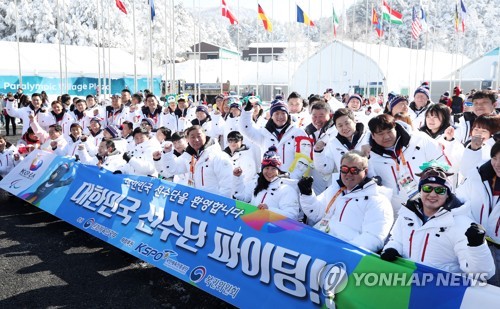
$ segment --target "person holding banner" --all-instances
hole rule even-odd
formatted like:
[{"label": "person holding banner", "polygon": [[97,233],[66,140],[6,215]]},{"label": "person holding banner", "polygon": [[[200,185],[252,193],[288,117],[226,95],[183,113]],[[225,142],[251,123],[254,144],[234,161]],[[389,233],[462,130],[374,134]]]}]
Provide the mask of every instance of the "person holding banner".
[{"label": "person holding banner", "polygon": [[471,219],[469,205],[463,205],[452,192],[452,186],[447,177],[451,175],[440,167],[430,166],[418,175],[420,179],[418,185],[420,197],[408,200],[405,206],[400,209],[399,216],[391,231],[391,236],[381,255],[381,259],[392,262],[400,257],[453,273],[460,273],[483,274],[485,280],[493,276],[495,272],[495,265],[491,253],[485,240],[486,234],[484,228]]},{"label": "person holding banner", "polygon": [[[249,203],[257,207],[262,210],[266,209],[297,221],[301,218],[298,193],[294,188],[287,184],[281,176],[283,173],[280,168],[282,164],[275,146],[271,146],[264,155],[261,165],[261,171],[254,179],[252,185],[245,184],[240,178],[239,184],[235,193],[235,198]],[[234,176],[242,176],[241,168],[239,172]]]},{"label": "person holding banner", "polygon": [[123,154],[117,149],[114,140],[104,140],[99,144],[98,151],[96,156],[91,157],[86,150],[83,144],[79,145],[78,149],[78,153],[80,160],[83,164],[91,165],[95,165],[99,167],[110,171],[114,173],[121,173],[127,163],[123,158]]},{"label": "person holding banner", "polygon": [[457,197],[463,202],[470,202],[472,213],[474,220],[485,227],[486,231],[486,239],[494,259],[496,271],[494,276],[487,282],[500,287],[500,181],[496,181],[500,176],[500,141],[497,141],[491,149],[490,154],[491,160],[483,164],[479,169],[474,171],[456,191]]},{"label": "person holding banner", "polygon": [[18,152],[18,149],[14,146],[7,142],[4,136],[0,134],[0,180],[8,174],[22,159]]},{"label": "person holding banner", "polygon": [[161,156],[163,171],[169,175],[176,175],[189,173],[189,185],[201,190],[232,198],[233,186],[232,178],[233,174],[232,162],[229,157],[220,147],[216,140],[207,136],[202,127],[198,125],[194,125],[186,130],[186,134],[188,141],[188,146],[185,151],[177,158],[173,152],[173,145],[170,143],[164,147],[163,153]]},{"label": "person holding banner", "polygon": [[[121,171],[123,174],[138,175],[156,177],[157,173],[154,165],[151,159],[153,155],[154,149],[151,145],[150,140],[149,133],[145,128],[139,127],[134,129],[133,134],[135,146],[131,152],[125,152],[122,157],[127,163]],[[116,147],[116,141],[115,144]]]},{"label": "person holding banner", "polygon": [[313,177],[305,177],[299,180],[298,185],[300,192],[300,202],[302,209],[315,228],[350,243],[374,252],[381,250],[388,235],[394,220],[390,198],[392,191],[378,185],[373,178],[367,177],[368,165],[368,159],[361,151],[351,150],[343,155],[340,162],[340,178],[317,197],[312,191]]}]

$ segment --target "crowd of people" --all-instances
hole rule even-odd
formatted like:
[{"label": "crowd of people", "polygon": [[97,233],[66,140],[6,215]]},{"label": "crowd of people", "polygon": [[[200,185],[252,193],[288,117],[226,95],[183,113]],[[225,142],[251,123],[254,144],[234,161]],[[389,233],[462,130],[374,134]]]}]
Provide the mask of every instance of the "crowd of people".
[{"label": "crowd of people", "polygon": [[304,223],[347,242],[380,254],[383,260],[393,261],[400,257],[455,273],[483,273],[493,285],[500,286],[500,180],[500,142],[495,140],[500,130],[500,116],[496,115],[497,94],[489,90],[472,91],[465,95],[455,86],[453,100],[442,96],[438,103],[432,102],[428,83],[423,83],[413,94],[413,98],[390,93],[385,103],[382,96],[365,98],[358,94],[340,96],[328,88],[323,94],[304,98],[297,92],[275,98],[267,108],[258,96],[250,95],[243,97],[218,95],[213,103],[195,102],[188,94],[169,95],[159,98],[149,92],[132,94],[127,88],[112,97],[110,104],[104,104],[91,95],[83,99],[63,95],[51,104],[42,94],[34,93],[21,102],[19,94],[9,93],[3,103],[5,116],[23,120],[22,136],[17,144],[11,144],[0,135],[0,178],[4,176],[35,148],[74,158],[84,164],[95,165],[115,173],[157,177],[249,203]]}]

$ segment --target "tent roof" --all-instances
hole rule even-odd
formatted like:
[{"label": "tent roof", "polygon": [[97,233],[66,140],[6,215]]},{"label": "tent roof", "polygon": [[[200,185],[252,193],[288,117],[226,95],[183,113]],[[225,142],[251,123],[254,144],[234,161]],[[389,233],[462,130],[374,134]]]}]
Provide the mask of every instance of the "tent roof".
[{"label": "tent roof", "polygon": [[[31,75],[47,77],[59,77],[61,65],[64,76],[67,62],[67,71],[68,77],[82,76],[89,77],[98,77],[98,48],[94,47],[67,45],[61,45],[61,50],[62,60],[60,64],[59,55],[59,44],[33,43],[27,43],[23,42],[19,44],[20,48],[21,68],[22,74],[27,76]],[[126,77],[134,77],[134,57],[123,49],[113,48],[109,49],[110,57],[108,57],[108,47],[105,50],[106,75],[108,75],[108,62],[110,58],[111,74],[111,78]],[[18,51],[16,42],[0,41],[0,49],[2,52],[2,57],[0,57],[0,65],[3,75],[18,75],[19,71],[18,60]],[[145,61],[137,60],[137,76],[149,76],[149,64]],[[154,69],[153,71],[154,75],[159,75],[160,70]],[[101,65],[101,74],[103,75],[103,68]],[[103,61],[101,51],[101,62]]]}]

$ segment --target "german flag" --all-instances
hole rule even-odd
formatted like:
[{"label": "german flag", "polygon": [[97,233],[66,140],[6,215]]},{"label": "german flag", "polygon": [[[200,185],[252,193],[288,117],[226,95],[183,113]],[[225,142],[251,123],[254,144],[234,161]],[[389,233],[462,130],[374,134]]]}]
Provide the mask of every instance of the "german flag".
[{"label": "german flag", "polygon": [[259,3],[258,5],[258,15],[260,20],[262,20],[265,30],[269,32],[272,32],[273,28],[271,21],[268,19]]}]

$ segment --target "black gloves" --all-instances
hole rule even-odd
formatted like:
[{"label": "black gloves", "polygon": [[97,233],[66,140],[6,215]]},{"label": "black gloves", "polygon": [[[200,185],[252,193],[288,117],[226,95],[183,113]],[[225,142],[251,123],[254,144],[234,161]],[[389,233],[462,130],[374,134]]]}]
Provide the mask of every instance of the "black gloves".
[{"label": "black gloves", "polygon": [[395,261],[398,257],[402,257],[396,249],[392,248],[386,248],[388,249],[384,250],[380,256],[383,260],[391,262]]},{"label": "black gloves", "polygon": [[482,245],[484,243],[486,234],[485,230],[482,226],[475,223],[471,223],[471,226],[466,230],[465,234],[468,240],[468,246],[475,247]]},{"label": "black gloves", "polygon": [[128,152],[125,152],[123,155],[123,159],[128,163],[132,157]]},{"label": "black gloves", "polygon": [[253,107],[251,102],[247,102],[247,103],[244,108],[245,111],[249,111],[252,110]]},{"label": "black gloves", "polygon": [[301,194],[306,195],[312,195],[312,185],[314,180],[313,177],[309,177],[311,176],[307,177],[302,177],[298,182],[298,187]]}]

